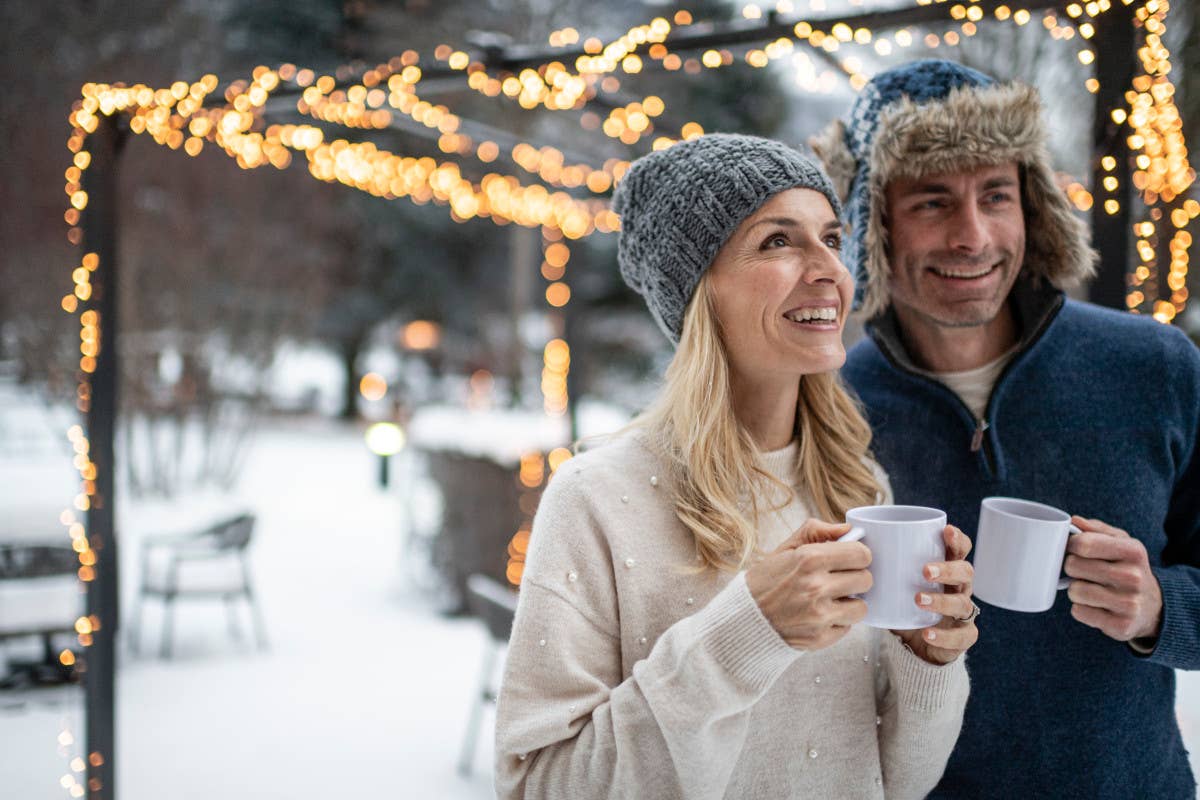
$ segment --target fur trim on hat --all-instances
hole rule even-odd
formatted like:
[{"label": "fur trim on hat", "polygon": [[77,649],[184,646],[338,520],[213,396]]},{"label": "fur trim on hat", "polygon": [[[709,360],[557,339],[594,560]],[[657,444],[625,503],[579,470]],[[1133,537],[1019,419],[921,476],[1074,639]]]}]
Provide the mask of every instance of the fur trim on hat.
[{"label": "fur trim on hat", "polygon": [[887,232],[883,220],[886,187],[893,179],[959,172],[1015,161],[1022,169],[1022,203],[1026,225],[1026,247],[1022,273],[1045,280],[1063,290],[1093,275],[1097,256],[1088,243],[1088,227],[1075,214],[1063,190],[1056,185],[1046,144],[1046,132],[1041,119],[1041,104],[1035,89],[1019,83],[955,87],[945,97],[916,104],[906,96],[881,110],[871,146],[868,166],[857,162],[846,143],[845,126],[839,120],[809,142],[824,164],[840,196],[845,200],[856,176],[865,166],[869,173],[869,212],[865,231],[851,231],[851,236],[863,236],[862,264],[849,265],[865,282],[862,307],[868,317],[875,317],[890,305]]},{"label": "fur trim on hat", "polygon": [[842,120],[836,120],[823,130],[808,140],[809,146],[822,162],[838,196],[844,206],[848,199],[850,186],[855,172],[855,160],[845,143],[846,128]]}]

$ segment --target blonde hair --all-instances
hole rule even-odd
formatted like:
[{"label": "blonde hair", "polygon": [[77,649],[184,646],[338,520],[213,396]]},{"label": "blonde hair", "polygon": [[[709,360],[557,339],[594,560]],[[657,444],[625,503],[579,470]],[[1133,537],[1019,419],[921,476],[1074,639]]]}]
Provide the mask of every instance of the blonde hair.
[{"label": "blonde hair", "polygon": [[[758,490],[765,482],[780,483],[757,465],[758,446],[734,415],[728,360],[706,273],[701,280],[686,311],[679,346],[667,370],[664,385],[656,401],[628,427],[644,430],[670,463],[677,516],[694,536],[699,560],[703,565],[732,571],[746,566],[757,552]],[[865,458],[869,458],[870,428],[835,372],[802,376],[796,413],[796,437],[800,443],[796,479],[813,516],[839,523],[848,509],[877,502],[881,489]]]}]

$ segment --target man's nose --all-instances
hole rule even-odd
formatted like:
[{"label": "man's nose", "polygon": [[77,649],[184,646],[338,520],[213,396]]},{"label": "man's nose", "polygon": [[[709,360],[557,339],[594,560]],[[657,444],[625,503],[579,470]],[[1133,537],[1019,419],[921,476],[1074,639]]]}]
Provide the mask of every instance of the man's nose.
[{"label": "man's nose", "polygon": [[958,253],[973,254],[981,252],[985,249],[989,241],[989,236],[982,213],[977,204],[973,203],[963,203],[947,228],[947,242],[950,248]]}]

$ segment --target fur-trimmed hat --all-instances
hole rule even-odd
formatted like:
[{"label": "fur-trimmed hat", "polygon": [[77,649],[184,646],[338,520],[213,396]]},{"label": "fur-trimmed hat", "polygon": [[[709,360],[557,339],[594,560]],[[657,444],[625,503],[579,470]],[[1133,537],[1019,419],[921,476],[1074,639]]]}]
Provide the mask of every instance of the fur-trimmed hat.
[{"label": "fur-trimmed hat", "polygon": [[843,260],[856,278],[855,304],[873,318],[890,304],[887,230],[884,224],[885,190],[890,181],[1016,162],[1022,169],[1021,196],[1026,225],[1026,245],[1022,273],[1045,279],[1060,289],[1074,285],[1093,274],[1097,255],[1089,246],[1086,225],[1076,216],[1064,192],[1057,186],[1046,146],[1047,135],[1041,118],[1041,102],[1035,89],[1017,82],[1002,84],[980,72],[947,60],[923,60],[880,73],[864,87],[845,122],[838,120],[808,142],[825,165],[846,208],[849,234],[843,248]]}]

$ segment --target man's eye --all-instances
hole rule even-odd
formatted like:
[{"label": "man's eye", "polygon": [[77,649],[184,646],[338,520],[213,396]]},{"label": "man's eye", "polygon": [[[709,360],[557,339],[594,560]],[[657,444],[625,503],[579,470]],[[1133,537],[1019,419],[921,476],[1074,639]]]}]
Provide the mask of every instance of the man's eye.
[{"label": "man's eye", "polygon": [[842,247],[842,239],[840,235],[833,235],[825,237],[824,241],[827,246],[836,251],[840,251]]},{"label": "man's eye", "polygon": [[1003,192],[997,192],[989,195],[988,201],[993,204],[997,204],[1007,202],[1011,200],[1010,194]]}]

